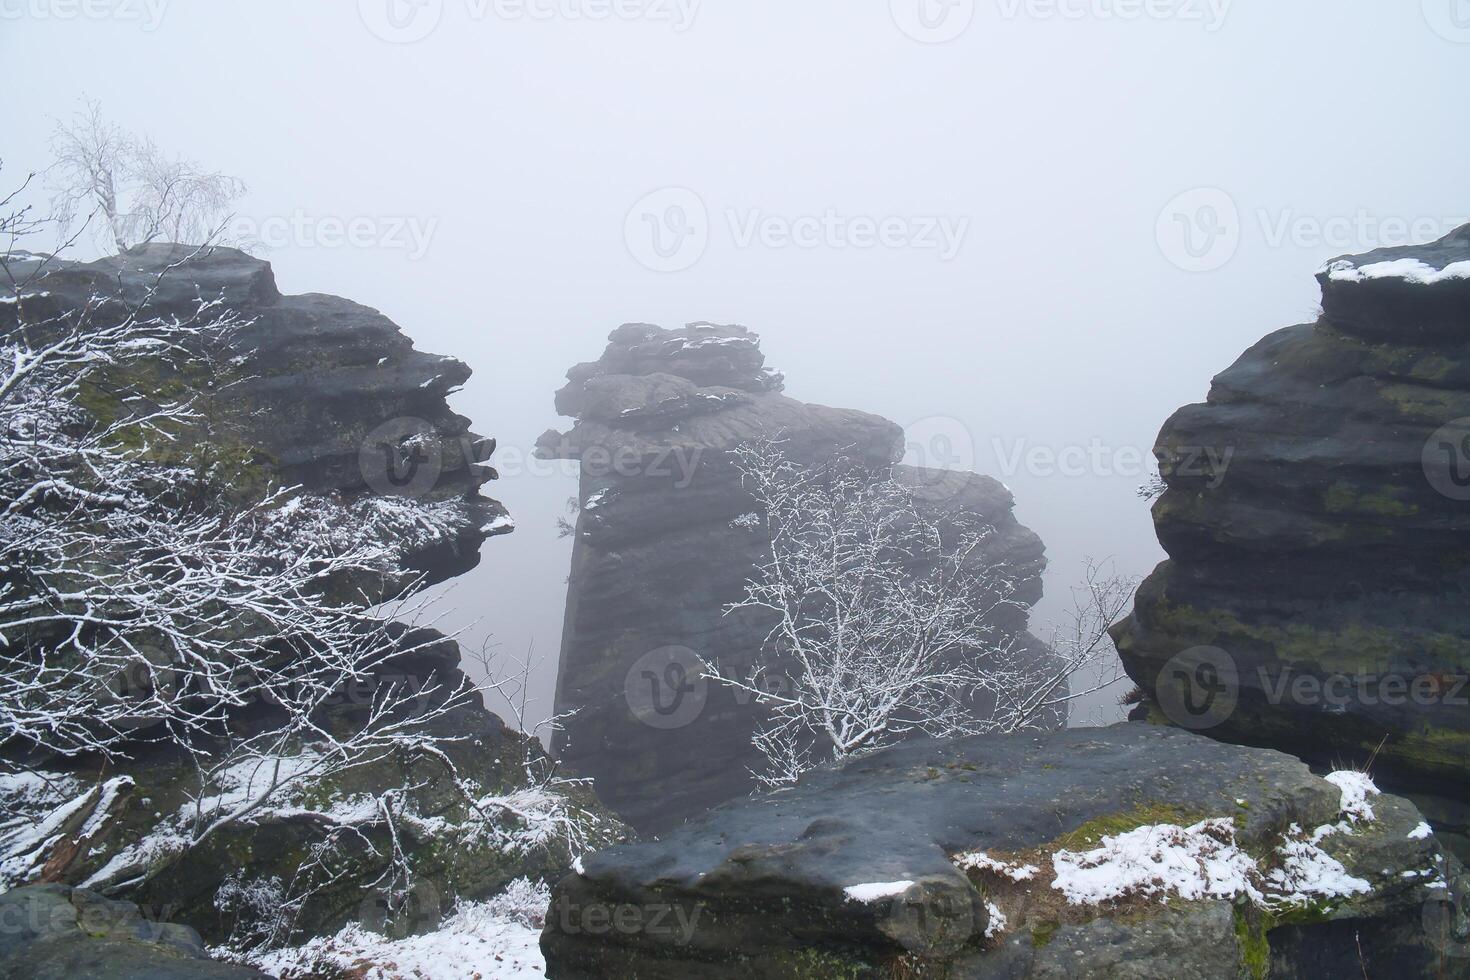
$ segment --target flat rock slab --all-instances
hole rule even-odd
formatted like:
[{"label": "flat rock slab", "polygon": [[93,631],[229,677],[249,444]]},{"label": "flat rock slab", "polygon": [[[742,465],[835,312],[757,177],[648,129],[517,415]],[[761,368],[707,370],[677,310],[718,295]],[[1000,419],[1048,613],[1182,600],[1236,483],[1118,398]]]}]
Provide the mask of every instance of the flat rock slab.
[{"label": "flat rock slab", "polygon": [[[1090,850],[1108,836],[1145,826],[1225,818],[1241,851],[1266,856],[1292,828],[1316,828],[1342,819],[1344,794],[1300,761],[1274,751],[1231,746],[1175,729],[1128,723],[1106,729],[911,742],[811,776],[795,788],[726,805],[653,842],[624,846],[584,858],[580,871],[557,884],[543,940],[550,977],[682,977],[922,976],[927,968],[967,977],[1120,976],[1249,976],[1287,929],[1326,928],[1343,919],[1382,934],[1367,955],[1411,964],[1438,955],[1421,924],[1425,904],[1450,893],[1440,882],[1459,871],[1430,834],[1415,832],[1423,820],[1411,803],[1386,795],[1372,797],[1374,816],[1322,844],[1348,872],[1371,883],[1372,893],[1314,905],[1309,914],[1267,916],[1244,900],[1131,899],[1072,907],[1053,886],[1055,852]],[[1028,879],[957,866],[956,857],[979,852],[1013,867],[1034,863]],[[1315,954],[1313,943],[1294,934],[1292,960],[1278,963],[1276,976],[1291,976],[1295,961]]]}]

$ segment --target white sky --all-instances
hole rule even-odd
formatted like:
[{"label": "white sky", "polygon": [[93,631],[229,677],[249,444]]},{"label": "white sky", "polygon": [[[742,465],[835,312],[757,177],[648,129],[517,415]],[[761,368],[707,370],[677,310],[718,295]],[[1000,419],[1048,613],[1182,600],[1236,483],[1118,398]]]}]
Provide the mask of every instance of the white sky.
[{"label": "white sky", "polygon": [[[10,83],[0,118],[6,174],[45,167],[51,122],[91,94],[118,123],[249,182],[241,213],[255,220],[300,216],[306,230],[268,253],[285,292],[333,292],[384,310],[425,350],[459,356],[477,372],[455,405],[507,451],[524,454],[555,418],[551,397],[571,363],[598,357],[608,331],[621,322],[737,321],[758,330],[795,398],[877,412],[948,443],[1016,491],[1019,516],[1045,538],[1053,564],[1037,628],[1061,612],[1083,556],[1115,556],[1122,570],[1142,576],[1160,559],[1137,474],[1008,472],[1005,455],[1101,445],[1115,462],[1130,465],[1177,406],[1202,399],[1211,378],[1264,333],[1315,315],[1314,270],[1326,257],[1401,240],[1412,221],[1441,234],[1470,211],[1464,181],[1470,141],[1463,105],[1470,78],[1470,3],[1460,0],[1108,0],[708,0],[616,0],[625,16],[591,19],[599,0],[378,0],[209,2],[178,0],[0,0],[0,49]],[[528,472],[508,476],[493,492],[508,504],[522,529],[487,546],[484,565],[453,588],[454,621],[481,619],[506,647],[556,655],[570,546],[552,526],[576,481]],[[787,223],[830,211],[845,218],[898,219],[915,234],[929,215],[969,225],[952,259],[923,248],[741,245],[740,232],[754,215]],[[666,186],[692,189],[709,216],[707,249],[689,269],[656,273],[638,262],[650,243],[625,236],[630,208]],[[1173,213],[1226,230],[1213,249],[1193,258],[1181,248]],[[335,244],[322,219],[369,219],[368,243]],[[398,218],[431,233],[421,256],[389,239]],[[959,33],[945,44],[920,43],[922,2],[937,33]],[[390,12],[416,43],[384,42]]]}]

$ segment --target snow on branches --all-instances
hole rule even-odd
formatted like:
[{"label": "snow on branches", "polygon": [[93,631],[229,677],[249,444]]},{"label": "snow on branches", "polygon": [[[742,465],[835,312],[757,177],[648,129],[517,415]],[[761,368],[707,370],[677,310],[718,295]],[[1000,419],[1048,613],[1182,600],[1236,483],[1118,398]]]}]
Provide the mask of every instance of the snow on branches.
[{"label": "snow on branches", "polygon": [[[109,782],[110,794],[76,784],[64,798],[24,774],[39,766],[79,763],[108,769],[152,746],[167,745],[189,762],[185,806],[108,858],[89,883],[114,893],[145,881],[162,866],[228,827],[280,814],[347,771],[392,757],[446,766],[474,811],[495,818],[482,832],[506,848],[584,836],[562,796],[547,784],[491,795],[458,777],[439,721],[465,707],[481,708],[481,692],[456,671],[409,676],[395,666],[446,640],[436,632],[401,624],[420,612],[405,605],[417,582],[403,580],[403,554],[461,535],[472,523],[465,503],[370,498],[346,500],[279,486],[226,494],[204,451],[221,434],[213,419],[221,359],[238,368],[230,342],[246,320],[219,297],[200,295],[186,308],[154,301],[166,277],[183,275],[204,246],[159,271],[141,295],[100,287],[83,302],[56,304],[47,288],[55,263],[13,246],[33,226],[22,214],[0,220],[0,349],[0,774],[22,789],[1,801],[0,854],[7,883],[35,877],[58,848],[78,850],[75,829],[106,821],[132,785]],[[333,817],[336,828],[396,827],[413,816],[400,787],[353,803],[363,812]],[[407,857],[394,851],[397,889],[413,874]],[[55,833],[29,834],[26,825],[52,817]]]},{"label": "snow on branches", "polygon": [[1076,632],[1047,657],[1024,645],[1024,640],[1001,626],[1009,609],[1021,610],[1015,577],[989,546],[996,533],[975,515],[949,514],[940,519],[922,509],[913,490],[885,470],[875,471],[839,455],[813,469],[788,460],[777,443],[757,440],[736,450],[737,463],[760,509],[759,518],[771,542],[768,556],[748,581],[744,600],[730,608],[760,610],[774,621],[754,672],[744,678],[724,675],[712,664],[709,675],[754,697],[767,714],[752,740],[768,764],[756,777],[767,788],[789,784],[813,766],[880,748],[912,734],[949,737],[986,732],[1010,732],[1040,725],[1073,696],[1067,681],[1107,650],[1105,628],[1131,592],[1126,584],[1090,573],[1088,599],[1094,615],[1079,617]]}]

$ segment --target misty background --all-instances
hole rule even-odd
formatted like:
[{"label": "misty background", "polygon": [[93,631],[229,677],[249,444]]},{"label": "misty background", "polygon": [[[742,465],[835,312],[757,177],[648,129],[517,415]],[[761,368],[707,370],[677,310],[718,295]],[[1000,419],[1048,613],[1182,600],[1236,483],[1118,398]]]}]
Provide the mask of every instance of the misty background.
[{"label": "misty background", "polygon": [[[91,96],[118,125],[248,183],[238,227],[263,239],[282,291],[335,293],[384,311],[424,350],[463,359],[476,374],[452,404],[498,441],[502,481],[485,489],[508,506],[520,529],[485,545],[481,567],[447,586],[442,625],[520,656],[535,643],[540,713],[550,712],[571,544],[554,526],[577,486],[568,466],[529,460],[537,434],[558,426],[551,398],[572,363],[595,359],[618,323],[738,322],[755,330],[793,398],[878,413],[909,428],[912,462],[974,469],[1000,478],[1015,492],[1017,517],[1045,540],[1051,564],[1033,632],[1064,616],[1085,557],[1112,558],[1121,572],[1142,577],[1163,557],[1137,487],[1147,479],[1154,435],[1176,407],[1203,399],[1211,377],[1267,332],[1316,316],[1316,267],[1336,254],[1441,237],[1470,213],[1463,191],[1470,127],[1435,110],[1470,81],[1470,12],[1462,1],[1028,0],[341,0],[333,4],[267,0],[228,6],[191,0],[0,0],[0,50],[13,81],[1,112],[5,190],[49,164],[48,134]],[[1123,686],[1081,711],[1077,721],[1112,720]]]}]

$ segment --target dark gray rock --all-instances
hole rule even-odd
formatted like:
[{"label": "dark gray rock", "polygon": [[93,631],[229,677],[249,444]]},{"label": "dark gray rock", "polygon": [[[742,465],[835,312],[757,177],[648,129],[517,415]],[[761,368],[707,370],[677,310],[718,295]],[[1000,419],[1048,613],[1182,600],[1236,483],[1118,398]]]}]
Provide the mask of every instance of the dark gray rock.
[{"label": "dark gray rock", "polygon": [[[89,264],[58,263],[27,292],[27,317],[73,316],[89,302],[115,307],[147,299],[147,315],[188,317],[201,297],[221,298],[226,308],[248,321],[223,345],[203,344],[165,363],[129,364],[121,383],[188,390],[208,405],[209,430],[174,441],[184,456],[206,445],[233,467],[219,492],[248,504],[271,485],[298,485],[348,501],[397,494],[461,505],[465,519],[458,537],[426,549],[402,543],[404,581],[421,571],[431,583],[474,566],[484,540],[509,529],[503,506],[478,492],[495,473],[485,462],[492,447],[449,409],[445,397],[470,376],[458,360],[417,352],[396,325],[376,311],[330,295],[281,296],[267,263],[234,250],[155,245]],[[396,792],[400,803],[433,820],[401,828],[400,839],[415,865],[414,927],[429,926],[459,898],[488,898],[515,877],[551,877],[567,867],[572,856],[560,842],[515,853],[483,834],[476,835],[471,805],[434,753],[388,753],[314,789],[310,803],[261,812],[210,837],[204,845],[181,855],[166,848],[136,848],[185,804],[197,778],[189,759],[161,739],[140,740],[124,764],[106,769],[104,778],[127,777],[127,785],[112,795],[95,794],[22,870],[58,886],[88,883],[151,908],[164,908],[216,944],[229,940],[237,918],[217,901],[225,880],[238,875],[248,882],[292,882],[318,846],[335,835],[344,839],[338,877],[311,895],[295,922],[302,935],[330,934],[346,924],[380,916],[374,885],[390,871],[392,848],[381,823],[344,835],[330,814],[354,800]],[[408,710],[426,713],[464,683],[459,644],[432,630],[393,626],[408,652],[384,661],[374,677],[357,678],[312,719],[323,731],[350,732],[364,723],[380,685],[401,684],[426,693]],[[527,759],[543,759],[542,751],[474,700],[437,721],[431,733],[463,779],[490,795],[523,787]],[[276,730],[286,720],[277,705],[255,702],[231,714],[236,735]],[[394,452],[403,442],[422,455],[401,486],[386,480],[388,465],[371,451]],[[85,787],[97,781],[98,760],[39,760]],[[570,793],[612,840],[621,838],[624,828],[601,809],[589,790]],[[13,305],[0,303],[0,334],[13,310]],[[7,828],[24,824],[24,815],[5,813]],[[113,408],[105,402],[87,406],[97,413]],[[361,588],[385,588],[376,578]]]},{"label": "dark gray rock", "polygon": [[[1470,260],[1470,225],[1465,225],[1438,242],[1407,247],[1380,248],[1361,255],[1341,257],[1326,264],[1317,277],[1323,288],[1323,315],[1344,332],[1386,343],[1431,344],[1438,341],[1461,342],[1470,326],[1466,312],[1470,307],[1470,268],[1459,265]],[[1385,263],[1401,267],[1411,264],[1407,275],[1383,273],[1396,271],[1384,267]],[[1364,269],[1378,264],[1379,269]]]},{"label": "dark gray rock", "polygon": [[[725,805],[651,842],[623,846],[585,858],[580,871],[557,884],[542,941],[550,978],[743,978],[939,976],[974,978],[1172,978],[1259,977],[1270,961],[1274,977],[1464,976],[1466,950],[1422,924],[1461,869],[1432,836],[1413,833],[1422,818],[1411,803],[1385,795],[1372,797],[1374,817],[1323,839],[1323,850],[1371,885],[1371,893],[1317,902],[1308,909],[1267,913],[1242,899],[1170,897],[1072,905],[1052,887],[1056,851],[1091,850],[1104,837],[1140,827],[1221,818],[1231,826],[1237,846],[1267,867],[1293,825],[1309,829],[1339,820],[1343,794],[1298,760],[1274,751],[1237,747],[1174,729],[1132,723],[1105,729],[908,742],[832,769],[814,771],[793,789]],[[1038,870],[1024,881],[983,869],[960,870],[955,858],[977,850],[1007,864],[1030,863]],[[856,884],[906,882],[878,901],[855,900],[845,891]],[[1363,962],[1355,944],[1340,948],[1343,928],[1361,937]]]},{"label": "dark gray rock", "polygon": [[143,918],[136,904],[113,901],[89,891],[53,884],[28,886],[0,895],[0,978],[7,980],[264,980],[266,975],[250,968],[211,960],[195,931],[183,925]]},{"label": "dark gray rock", "polygon": [[[1458,263],[1470,263],[1470,226],[1432,245],[1384,250],[1328,263],[1321,274],[1324,313],[1318,321],[1287,328],[1264,338],[1215,379],[1206,402],[1180,409],[1163,427],[1156,450],[1168,488],[1153,509],[1158,536],[1170,557],[1140,589],[1133,615],[1114,631],[1124,665],[1155,706],[1151,717],[1186,724],[1223,739],[1279,747],[1324,765],[1373,759],[1383,783],[1415,796],[1442,833],[1467,831],[1470,749],[1470,490],[1470,277],[1425,282],[1376,272],[1396,269],[1431,281]],[[1191,696],[1202,706],[1212,681],[1197,672],[1222,669],[1236,704],[1189,720],[1168,709]]]},{"label": "dark gray rock", "polygon": [[[730,454],[740,443],[759,438],[782,440],[789,459],[814,466],[841,452],[875,469],[894,465],[903,453],[903,430],[884,419],[856,411],[806,404],[781,394],[782,376],[765,367],[757,336],[744,327],[695,324],[676,331],[634,323],[615,330],[601,359],[573,368],[555,401],[559,412],[577,418],[568,433],[547,432],[537,445],[540,456],[581,461],[581,487],[558,680],[557,711],[576,711],[557,740],[556,754],[572,768],[594,778],[600,798],[640,831],[657,831],[749,790],[756,757],[748,739],[758,718],[750,697],[690,675],[697,656],[740,675],[749,670],[770,624],[747,609],[726,615],[725,607],[743,598],[745,582],[766,547],[764,536],[731,523],[756,509]],[[937,514],[979,515],[996,529],[985,559],[1007,562],[1020,584],[1018,598],[1027,606],[1040,598],[1044,550],[1038,537],[1014,520],[1010,491],[986,476],[897,467],[897,476],[915,486],[923,504]],[[1025,633],[1027,613],[1020,609],[999,626],[1014,634]],[[1038,657],[1046,656],[1040,642],[1026,638]]]},{"label": "dark gray rock", "polygon": [[[407,568],[439,581],[473,568],[486,537],[512,529],[503,506],[478,492],[496,473],[487,463],[494,444],[469,431],[469,420],[451,411],[445,398],[468,380],[470,368],[453,358],[417,351],[396,324],[377,311],[343,298],[320,294],[284,296],[277,290],[270,264],[234,249],[154,244],[89,263],[51,262],[27,292],[26,311],[33,323],[51,316],[73,316],[90,302],[118,309],[146,301],[147,314],[189,320],[200,299],[217,299],[247,323],[234,332],[229,349],[201,349],[178,373],[162,365],[141,383],[155,386],[182,385],[209,397],[209,436],[244,499],[270,481],[352,499],[369,494],[409,494],[427,501],[463,501],[465,525],[457,537],[408,556]],[[402,482],[395,481],[380,455],[400,452]],[[12,262],[10,272],[19,281],[37,268],[35,262]],[[0,334],[16,314],[13,304],[0,304]],[[141,379],[127,376],[119,381],[135,386]]]}]

